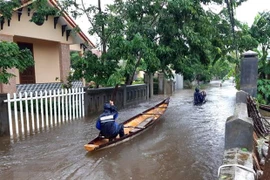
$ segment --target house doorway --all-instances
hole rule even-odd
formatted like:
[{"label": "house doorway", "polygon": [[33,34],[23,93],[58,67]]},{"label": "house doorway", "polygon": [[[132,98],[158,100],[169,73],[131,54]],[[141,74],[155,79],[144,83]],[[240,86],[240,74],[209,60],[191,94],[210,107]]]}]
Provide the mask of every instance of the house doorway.
[{"label": "house doorway", "polygon": [[[36,83],[35,74],[35,67],[33,66],[31,66],[27,68],[22,72],[20,72],[20,84],[34,84]],[[18,45],[20,49],[25,49],[25,48],[29,49],[32,53],[33,56],[33,44],[31,43],[27,43],[17,42]]]}]

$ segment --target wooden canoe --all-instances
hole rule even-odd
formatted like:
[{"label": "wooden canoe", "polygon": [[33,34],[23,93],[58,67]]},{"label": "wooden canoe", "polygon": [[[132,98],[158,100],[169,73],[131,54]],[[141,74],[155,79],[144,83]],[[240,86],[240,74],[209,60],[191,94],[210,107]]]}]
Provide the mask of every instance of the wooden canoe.
[{"label": "wooden canoe", "polygon": [[265,105],[261,104],[259,106],[260,109],[270,112],[270,106],[269,105]]},{"label": "wooden canoe", "polygon": [[169,102],[170,98],[167,98],[162,101],[154,106],[131,118],[123,122],[125,134],[126,135],[120,138],[119,135],[114,139],[110,141],[108,139],[98,136],[92,140],[87,144],[84,145],[85,150],[90,151],[94,151],[111,147],[116,145],[127,141],[134,137],[135,137],[145,131],[159,120],[160,118],[165,112],[169,104]]}]

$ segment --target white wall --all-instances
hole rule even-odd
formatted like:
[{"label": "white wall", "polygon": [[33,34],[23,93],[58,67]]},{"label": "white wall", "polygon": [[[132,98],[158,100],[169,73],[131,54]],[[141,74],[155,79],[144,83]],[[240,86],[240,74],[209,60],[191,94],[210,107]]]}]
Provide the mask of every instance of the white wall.
[{"label": "white wall", "polygon": [[184,82],[183,84],[184,79],[182,75],[180,74],[175,74],[175,79],[174,77],[175,85],[176,90],[183,89],[183,86]]}]

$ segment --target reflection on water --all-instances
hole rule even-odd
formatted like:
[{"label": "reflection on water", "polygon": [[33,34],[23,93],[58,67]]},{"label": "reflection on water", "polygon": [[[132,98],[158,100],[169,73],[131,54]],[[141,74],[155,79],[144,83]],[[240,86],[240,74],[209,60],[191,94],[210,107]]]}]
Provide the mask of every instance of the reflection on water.
[{"label": "reflection on water", "polygon": [[[93,153],[87,153],[82,146],[96,136],[98,132],[95,128],[95,121],[97,116],[75,121],[32,135],[25,136],[24,138],[10,140],[8,137],[0,138],[0,173],[1,179],[70,179],[113,180],[117,179],[122,180],[132,179],[159,180],[169,179],[186,180],[206,180],[217,179],[217,170],[222,162],[224,142],[224,134],[226,118],[232,115],[234,107],[236,91],[231,83],[225,83],[220,88],[218,82],[212,82],[210,87],[206,88],[207,94],[207,103],[201,106],[193,106],[193,90],[182,90],[178,91],[171,97],[171,101],[166,113],[162,117],[161,121],[139,136],[129,141],[118,146]],[[123,121],[148,108],[165,97],[163,96],[157,96],[149,101],[120,111],[119,121]]]}]

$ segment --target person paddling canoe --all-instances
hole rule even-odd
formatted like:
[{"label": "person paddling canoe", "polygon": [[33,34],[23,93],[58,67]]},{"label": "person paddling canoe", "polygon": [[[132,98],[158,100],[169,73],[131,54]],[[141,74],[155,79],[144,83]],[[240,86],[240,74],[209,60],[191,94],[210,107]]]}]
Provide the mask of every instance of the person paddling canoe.
[{"label": "person paddling canoe", "polygon": [[200,92],[199,88],[196,87],[195,89],[194,96],[194,105],[198,105],[203,103],[205,101],[206,93],[207,92],[203,91]]},{"label": "person paddling canoe", "polygon": [[110,102],[104,104],[104,110],[102,114],[99,117],[96,122],[96,127],[99,131],[100,129],[100,136],[103,136],[111,140],[115,138],[119,134],[120,137],[122,137],[126,134],[124,134],[124,129],[123,124],[120,123],[119,125],[116,121],[116,120],[118,116],[118,112],[116,106],[115,106],[113,101],[110,100]]}]

